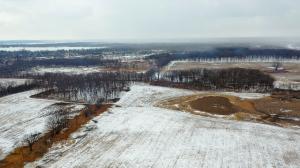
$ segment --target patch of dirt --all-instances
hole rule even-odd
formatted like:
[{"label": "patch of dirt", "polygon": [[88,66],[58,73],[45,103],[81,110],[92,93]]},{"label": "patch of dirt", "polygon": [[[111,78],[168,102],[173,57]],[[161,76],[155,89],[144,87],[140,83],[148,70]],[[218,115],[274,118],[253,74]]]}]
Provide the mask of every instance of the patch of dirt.
[{"label": "patch of dirt", "polygon": [[228,98],[224,97],[212,96],[208,96],[210,97],[205,97],[199,98],[195,100],[190,102],[190,104],[191,108],[196,110],[208,112],[213,114],[224,115],[229,115],[238,112],[238,109],[232,104]]},{"label": "patch of dirt", "polygon": [[283,158],[286,164],[291,165],[297,165],[298,163],[298,166],[300,162],[300,158],[298,154],[296,153],[298,152],[293,151],[290,151],[286,152],[283,156]]},{"label": "patch of dirt", "polygon": [[230,119],[245,121],[249,121],[260,122],[275,125],[286,127],[293,126],[300,126],[300,100],[298,99],[283,100],[281,99],[271,97],[267,97],[259,99],[242,99],[238,97],[233,96],[223,95],[216,92],[213,93],[209,93],[189,96],[185,96],[163,101],[157,104],[159,107],[172,109],[181,111],[188,112],[199,115],[214,117],[220,117]]}]

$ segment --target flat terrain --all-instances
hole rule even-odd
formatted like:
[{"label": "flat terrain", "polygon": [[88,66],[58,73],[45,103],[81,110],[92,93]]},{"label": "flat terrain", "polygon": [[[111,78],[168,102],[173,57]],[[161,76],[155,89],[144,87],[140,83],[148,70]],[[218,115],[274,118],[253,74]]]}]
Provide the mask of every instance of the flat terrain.
[{"label": "flat terrain", "polygon": [[187,96],[197,93],[191,91],[143,85],[134,85],[131,90],[124,95],[115,107],[95,118],[85,126],[81,128],[78,132],[74,133],[70,139],[54,146],[50,150],[44,157],[32,164],[27,164],[26,167],[34,167],[38,166],[51,167],[122,167],[163,167],[167,168],[182,167],[250,167],[298,167],[300,164],[300,133],[299,129],[283,128],[255,123],[234,121],[217,118],[205,117],[179,111],[155,107],[156,104],[165,99],[169,99],[181,96]]},{"label": "flat terrain", "polygon": [[[0,98],[0,159],[1,160],[10,152],[14,150],[18,146],[23,145],[22,143],[23,137],[27,134],[40,132],[41,133],[47,131],[46,126],[46,121],[47,117],[51,111],[59,107],[55,105],[58,101],[47,100],[43,99],[38,99],[30,98],[30,96],[40,92],[36,90],[33,90],[10,95]],[[70,105],[69,107],[76,111],[84,107],[85,106],[79,105]]]},{"label": "flat terrain", "polygon": [[211,113],[223,115],[229,115],[238,112],[238,109],[232,104],[228,98],[224,97],[212,96],[207,97],[199,98],[190,102],[190,105],[192,109],[194,109]]},{"label": "flat terrain", "polygon": [[94,73],[103,71],[104,70],[100,67],[46,67],[36,67],[32,69],[32,73],[44,74],[45,73],[58,73],[75,74],[83,74]]},{"label": "flat terrain", "polygon": [[218,62],[214,63],[210,62],[187,61],[186,61],[173,61],[167,66],[166,66],[164,70],[182,70],[200,68],[214,69],[227,68],[231,68],[235,67],[242,68],[249,68],[262,70],[262,71],[270,74],[276,78],[276,80],[283,81],[296,81],[300,82],[300,62],[287,62],[283,63],[283,68],[284,70],[277,72],[273,72],[272,63],[273,62],[267,63],[269,62],[242,62],[236,63]]},{"label": "flat terrain", "polygon": [[91,49],[95,49],[108,48],[104,46],[102,47],[58,47],[60,46],[56,47],[26,47],[22,46],[24,47],[0,47],[0,51],[19,51],[23,50],[32,51],[49,51],[66,50],[74,50]]},{"label": "flat terrain", "polygon": [[112,67],[112,68],[103,67],[99,66],[90,66],[84,67],[86,66],[74,67],[38,67],[32,68],[30,72],[34,74],[56,73],[60,73],[71,74],[75,75],[76,74],[85,74],[101,72],[127,72],[145,72],[150,68],[150,64],[148,62],[144,61],[128,61],[126,62],[122,62],[122,66],[117,68]]},{"label": "flat terrain", "polygon": [[283,100],[276,98],[271,97],[266,94],[252,93],[238,93],[234,94],[229,92],[210,92],[202,93],[204,92],[195,95],[179,97],[159,102],[157,106],[171,109],[189,112],[200,115],[206,116],[226,118],[230,119],[252,121],[278,125],[286,127],[287,126],[300,126],[300,100],[298,99]]},{"label": "flat terrain", "polygon": [[0,78],[0,85],[1,87],[5,87],[5,88],[9,86],[15,87],[16,86],[22,85],[26,83],[26,81],[31,81],[27,79],[23,79],[7,78]]}]

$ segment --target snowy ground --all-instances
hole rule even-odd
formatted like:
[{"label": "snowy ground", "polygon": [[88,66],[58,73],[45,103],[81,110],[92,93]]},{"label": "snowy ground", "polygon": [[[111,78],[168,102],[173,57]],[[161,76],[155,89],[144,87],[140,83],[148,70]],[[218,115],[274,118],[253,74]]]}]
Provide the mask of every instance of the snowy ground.
[{"label": "snowy ground", "polygon": [[238,68],[244,68],[257,69],[270,74],[272,76],[277,80],[280,81],[300,81],[300,61],[298,60],[288,60],[282,61],[283,67],[279,67],[284,69],[286,71],[273,73],[272,67],[273,61],[269,61],[269,60],[266,62],[262,60],[254,60],[252,59],[248,61],[236,62],[235,61],[229,62],[221,62],[215,61],[217,62],[211,61],[213,62],[202,60],[195,61],[189,60],[184,60],[174,61],[170,62],[167,66],[164,67],[163,72],[165,71],[176,70],[184,70],[200,68],[214,69],[229,68],[237,67]]},{"label": "snowy ground", "polygon": [[0,47],[0,51],[19,51],[23,50],[32,51],[49,51],[66,50],[77,50],[94,49],[99,49],[108,48],[104,46],[102,47]]},{"label": "snowy ground", "polygon": [[5,87],[11,86],[13,87],[25,84],[27,80],[28,81],[31,81],[27,79],[23,79],[7,78],[0,78],[0,86]]},{"label": "snowy ground", "polygon": [[[0,161],[10,152],[16,147],[23,144],[21,144],[23,137],[27,134],[46,131],[45,125],[48,114],[55,106],[50,106],[58,102],[57,101],[41,99],[36,99],[30,98],[31,95],[39,93],[37,90],[33,90],[7,96],[0,98]],[[74,105],[72,110],[76,111],[84,106],[78,105]]]},{"label": "snowy ground", "polygon": [[32,164],[25,165],[28,167],[34,167],[38,165],[55,168],[60,167],[122,167],[127,168],[156,167],[161,168],[176,167],[180,168],[185,167],[258,167],[298,167],[300,164],[300,129],[289,129],[253,123],[232,121],[205,117],[182,112],[159,108],[154,106],[157,101],[168,98],[193,94],[191,91],[158,87],[143,85],[135,85],[123,96],[118,105],[102,115],[96,118],[80,130],[72,135],[71,139],[55,146],[44,157]]},{"label": "snowy ground", "polygon": [[287,80],[283,81],[284,80],[280,81],[275,81],[274,83],[274,87],[280,89],[292,90],[299,91],[300,89],[300,82],[295,82]]},{"label": "snowy ground", "polygon": [[36,67],[31,70],[32,73],[44,74],[45,73],[58,73],[75,74],[83,74],[94,73],[103,71],[104,70],[100,67],[54,67],[50,68],[42,67]]}]

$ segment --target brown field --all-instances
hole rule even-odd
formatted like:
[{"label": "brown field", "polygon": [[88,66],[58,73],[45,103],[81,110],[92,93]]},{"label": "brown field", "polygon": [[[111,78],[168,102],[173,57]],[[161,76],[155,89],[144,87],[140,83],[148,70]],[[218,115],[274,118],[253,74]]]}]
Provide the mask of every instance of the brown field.
[{"label": "brown field", "polygon": [[203,94],[188,96],[180,97],[173,99],[167,100],[157,104],[157,106],[166,108],[188,112],[199,115],[217,117],[221,117],[229,119],[249,121],[259,122],[276,125],[283,126],[300,126],[300,99],[292,99],[284,101],[280,99],[269,97],[262,98],[258,99],[242,99],[238,97],[233,96],[229,96],[216,93],[211,93],[209,94]]},{"label": "brown field", "polygon": [[238,109],[231,103],[229,99],[225,97],[213,96],[208,96],[210,97],[205,97],[199,98],[190,102],[190,106],[191,108],[199,111],[203,111],[216,114],[223,115],[229,115],[238,112]]},{"label": "brown field", "polygon": [[115,72],[113,71],[122,72],[145,72],[149,70],[153,65],[152,65],[153,63],[149,61],[141,60],[131,60],[129,61],[125,61],[121,62],[121,66],[120,67],[104,68],[103,67],[103,71],[108,71]]},{"label": "brown field", "polygon": [[260,62],[255,62],[235,63],[215,63],[199,62],[193,61],[183,62],[177,61],[179,62],[176,62],[171,66],[166,67],[164,70],[183,70],[199,68],[205,68],[210,69],[215,68],[213,69],[227,68],[231,68],[235,67],[242,68],[247,68],[258,69],[262,71],[270,74],[278,80],[281,80],[300,81],[300,62],[296,62],[296,63],[289,62],[283,63],[283,70],[279,71],[275,73],[270,67],[272,67],[272,63]]},{"label": "brown field", "polygon": [[[17,148],[3,160],[0,161],[0,167],[3,168],[20,168],[24,167],[25,163],[32,162],[43,156],[48,150],[52,145],[63,141],[67,141],[68,137],[82,126],[92,119],[92,117],[86,117],[84,113],[84,111],[81,112],[81,113],[72,119],[69,120],[67,129],[57,134],[52,137],[51,133],[50,132],[45,134],[35,143],[34,143],[32,151],[31,152],[28,146],[24,146]],[[89,106],[92,111],[92,116],[96,116],[99,115],[104,112],[109,108],[112,106],[109,104],[105,104],[107,105],[103,105],[99,108],[93,105]]]}]

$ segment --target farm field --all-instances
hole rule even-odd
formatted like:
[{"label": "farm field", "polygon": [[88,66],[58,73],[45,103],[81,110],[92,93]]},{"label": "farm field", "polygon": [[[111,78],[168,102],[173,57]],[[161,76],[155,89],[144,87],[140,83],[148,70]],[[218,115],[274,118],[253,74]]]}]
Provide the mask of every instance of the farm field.
[{"label": "farm field", "polygon": [[9,86],[13,87],[25,84],[27,81],[31,81],[27,79],[23,79],[7,78],[0,78],[0,85],[1,87],[5,87],[5,88]]},{"label": "farm field", "polygon": [[285,100],[281,100],[277,98],[274,98],[267,94],[253,93],[249,93],[233,94],[229,92],[208,92],[206,93],[202,93],[190,96],[184,96],[166,100],[158,103],[157,106],[161,107],[166,108],[188,112],[199,115],[206,116],[230,119],[235,120],[239,120],[257,122],[281,126],[286,127],[300,127],[300,117],[299,113],[300,107],[300,101],[297,99]]},{"label": "farm field", "polygon": [[[297,167],[300,163],[300,132],[298,128],[284,128],[256,123],[235,121],[201,116],[183,112],[178,110],[171,110],[154,106],[163,100],[175,98],[181,96],[188,96],[201,93],[199,92],[138,84],[131,86],[131,91],[127,92],[116,105],[106,112],[95,118],[85,126],[75,133],[71,135],[71,138],[52,147],[46,155],[37,161],[26,165],[27,168],[39,166],[46,167],[164,167],[280,167]],[[257,99],[261,95],[255,95]],[[253,96],[255,94],[250,94],[249,97]]]},{"label": "farm field", "polygon": [[[0,116],[0,161],[15,148],[22,145],[24,136],[28,134],[37,133],[43,133],[47,131],[46,124],[47,118],[54,109],[60,108],[59,101],[40,99],[30,98],[30,96],[39,93],[38,89],[14,94],[0,98],[0,107],[1,111]],[[65,107],[71,109],[74,113],[85,107],[82,105],[70,104]]]},{"label": "farm field", "polygon": [[0,0],[0,163],[0,168],[300,168],[300,0],[275,1],[267,0],[193,0],[189,1],[155,0],[148,1],[134,0],[127,1],[83,0]]},{"label": "farm field", "polygon": [[108,68],[110,67],[94,66],[87,66],[67,67],[36,67],[31,69],[30,73],[35,74],[55,73],[62,73],[74,75],[81,74],[97,73],[104,72],[136,72],[143,73],[150,69],[150,65],[149,62],[143,61],[124,61],[126,62],[122,62],[122,66],[118,67],[114,67]]},{"label": "farm field", "polygon": [[257,69],[270,74],[277,80],[282,81],[292,81],[299,82],[300,80],[300,62],[285,62],[281,64],[283,64],[283,68],[284,70],[277,72],[273,72],[272,63],[273,62],[239,62],[235,63],[233,62],[229,63],[225,62],[214,62],[216,63],[210,62],[209,62],[187,61],[173,61],[163,69],[166,71],[175,70],[183,70],[199,68],[215,69],[228,68],[233,68],[235,67],[240,68],[244,68]]},{"label": "farm field", "polygon": [[103,71],[103,68],[99,67],[47,67],[49,68],[43,67],[36,67],[31,70],[32,73],[42,74],[47,73],[58,73],[75,74],[83,74],[94,73]]},{"label": "farm field", "polygon": [[72,50],[89,49],[97,49],[108,48],[104,46],[102,47],[0,47],[0,51],[20,51],[24,50],[31,51],[49,51],[66,50]]}]

